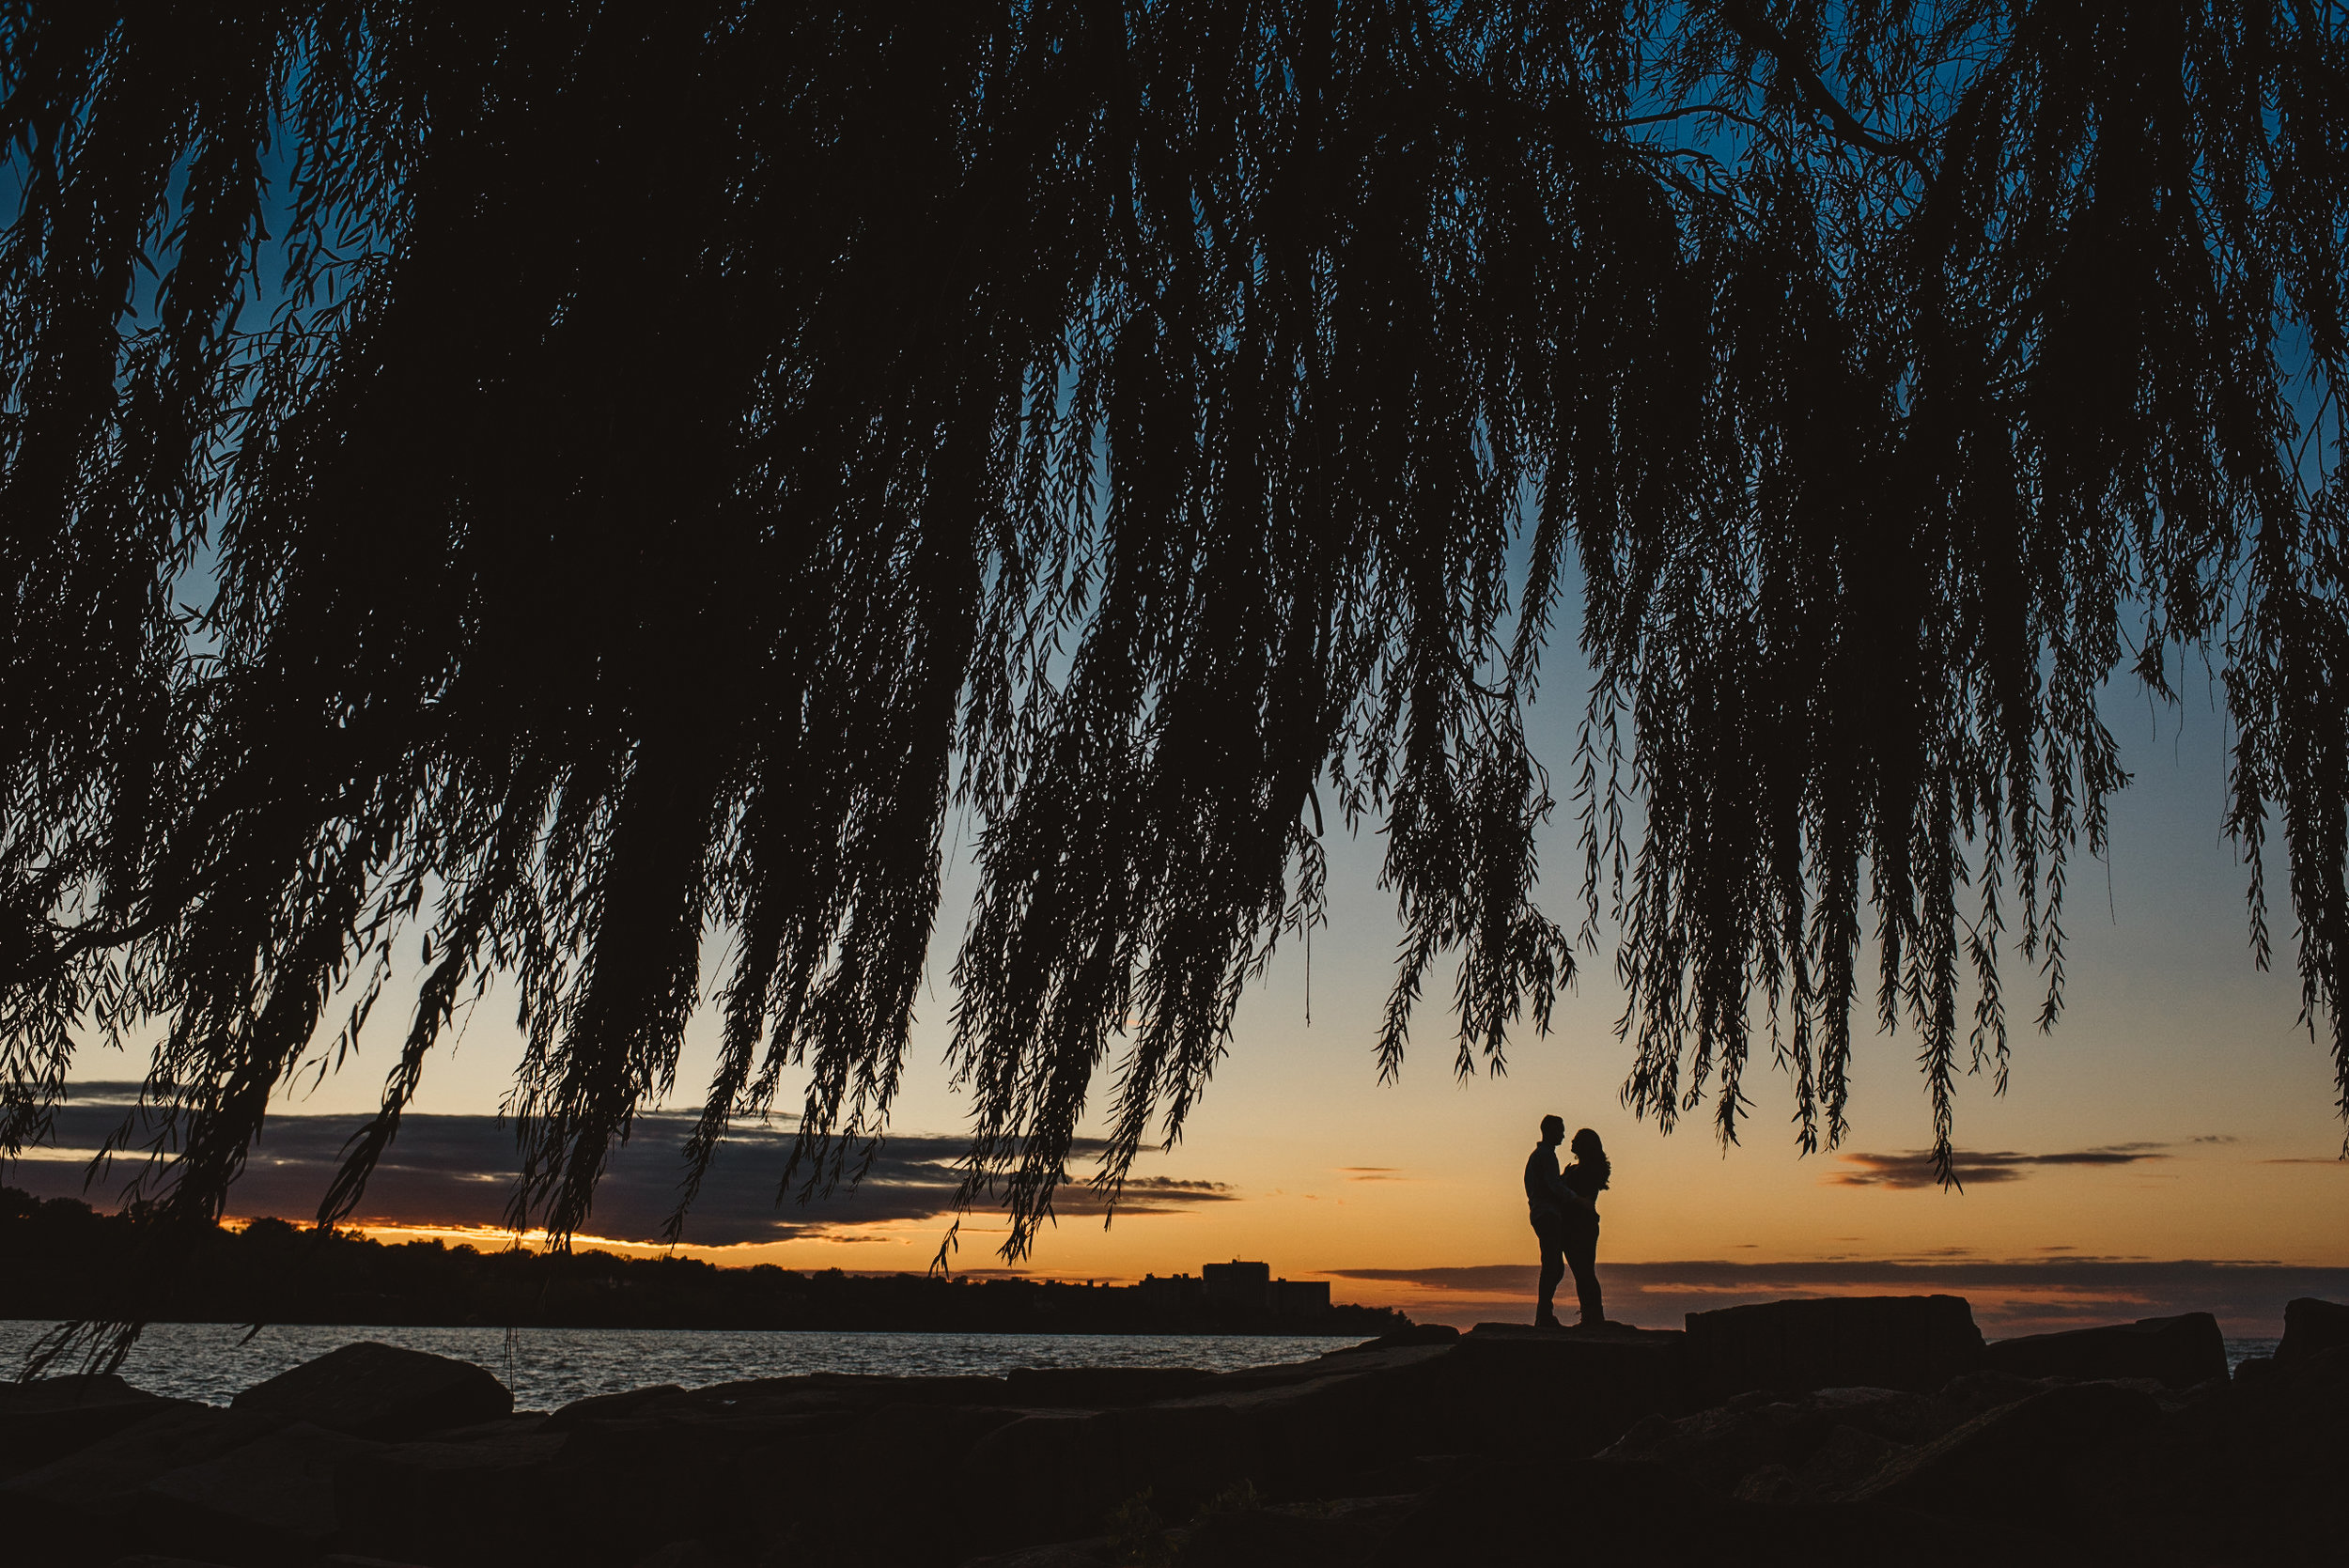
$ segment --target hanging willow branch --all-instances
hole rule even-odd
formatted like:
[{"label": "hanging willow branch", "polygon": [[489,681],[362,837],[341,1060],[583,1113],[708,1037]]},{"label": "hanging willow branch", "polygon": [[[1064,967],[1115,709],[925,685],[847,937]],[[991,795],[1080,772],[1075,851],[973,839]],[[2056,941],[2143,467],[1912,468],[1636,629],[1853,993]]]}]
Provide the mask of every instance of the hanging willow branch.
[{"label": "hanging willow branch", "polygon": [[1377,1054],[1393,1071],[1424,983],[1456,961],[1457,1067],[1471,1072],[1575,976],[1575,942],[1536,906],[1536,841],[1555,804],[1522,721],[1552,631],[1574,625],[1595,678],[1573,782],[1588,933],[1618,926],[1633,1108],[1665,1125],[1703,1104],[1735,1137],[1758,1041],[1789,1078],[1803,1148],[1842,1135],[1856,1011],[1915,1029],[1946,1174],[1955,1077],[2008,1058],[2001,952],[2044,974],[2043,1025],[2061,1005],[2064,883],[2123,780],[2097,698],[2123,665],[2158,693],[2172,652],[2219,663],[2238,733],[2229,825],[2248,853],[2258,956],[2270,832],[2282,831],[2310,1028],[2329,1032],[2349,1114],[2340,991],[2349,956],[2349,641],[2340,471],[2349,56],[2336,6],[1462,4],[555,5],[227,3],[182,8],[0,3],[0,138],[15,204],[0,249],[0,1138],[10,1154],[42,1136],[83,1034],[161,1041],[149,1084],[160,1216],[216,1217],[277,1088],[334,1031],[349,1050],[403,934],[428,955],[400,1059],[320,1218],[350,1214],[462,999],[501,976],[518,986],[529,1048],[510,1102],[525,1159],[511,1218],[568,1235],[636,1110],[668,1092],[710,940],[726,952],[723,1044],[678,1211],[731,1125],[807,1080],[793,1188],[851,1177],[887,1116],[940,902],[942,822],[973,813],[981,888],[956,969],[953,1060],[977,1108],[967,1195],[1005,1190],[1017,1255],[1050,1213],[1096,1073],[1111,1071],[1109,1189],[1145,1141],[1176,1136],[1227,1044],[1239,985],[1320,909],[1323,819],[1383,826],[1405,955]]}]

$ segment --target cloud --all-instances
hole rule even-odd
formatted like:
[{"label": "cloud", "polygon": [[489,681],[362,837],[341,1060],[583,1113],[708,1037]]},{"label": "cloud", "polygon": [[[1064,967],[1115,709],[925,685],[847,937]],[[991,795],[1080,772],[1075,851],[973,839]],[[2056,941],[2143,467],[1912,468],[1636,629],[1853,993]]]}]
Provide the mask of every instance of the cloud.
[{"label": "cloud", "polygon": [[1343,1167],[1336,1170],[1350,1182],[1408,1182],[1411,1180],[1400,1168],[1379,1167]]},{"label": "cloud", "polygon": [[2267,1158],[2257,1163],[2271,1165],[2306,1165],[2327,1166],[2349,1170],[2349,1160],[2337,1157],[2300,1157]]},{"label": "cloud", "polygon": [[[719,1150],[688,1219],[682,1239],[705,1247],[840,1235],[845,1228],[936,1219],[950,1214],[967,1144],[959,1136],[895,1135],[883,1141],[862,1180],[802,1203],[781,1185],[793,1141],[790,1117],[774,1126],[746,1125]],[[500,1225],[520,1170],[512,1128],[492,1116],[409,1114],[353,1217],[364,1224]],[[361,1117],[286,1114],[272,1117],[230,1197],[231,1213],[306,1219],[315,1209]],[[617,1241],[654,1241],[676,1203],[684,1143],[696,1120],[692,1114],[660,1111],[641,1115],[599,1188],[585,1232]],[[136,1084],[76,1084],[56,1117],[51,1141],[58,1148],[93,1149],[135,1108]],[[50,1160],[14,1162],[0,1175],[42,1196],[76,1196],[107,1205],[145,1166],[136,1142],[85,1193],[83,1163]],[[1177,1214],[1240,1196],[1229,1183],[1162,1175],[1130,1177],[1115,1210],[1121,1216]],[[1106,1195],[1085,1183],[1081,1167],[1054,1201],[1060,1216],[1098,1216],[1106,1210]],[[1099,1154],[1099,1141],[1080,1140],[1072,1152],[1081,1159]],[[981,1202],[979,1212],[1001,1212],[1001,1203]]]},{"label": "cloud", "polygon": [[[1955,1153],[1953,1170],[1961,1186],[2020,1181],[2039,1168],[2076,1166],[2123,1166],[2170,1158],[2170,1144],[2160,1142],[2130,1142],[2087,1150],[2048,1154],[2030,1154],[2009,1151]],[[1847,1153],[1837,1157],[1848,1169],[1832,1172],[1822,1179],[1828,1185],[1902,1188],[1920,1188],[1938,1186],[1939,1175],[1930,1150],[1901,1153]]]},{"label": "cloud", "polygon": [[[2056,1257],[2006,1260],[1922,1258],[1805,1260],[1771,1263],[1724,1260],[1613,1263],[1601,1256],[1599,1269],[1611,1316],[1656,1326],[1674,1326],[1685,1312],[1810,1296],[1956,1294],[1969,1297],[1978,1320],[1993,1335],[2023,1333],[2085,1322],[2112,1322],[2201,1311],[2213,1312],[2232,1333],[2279,1333],[2284,1302],[2299,1296],[2349,1298],[2349,1266],[2302,1265],[2271,1261]],[[1333,1278],[1411,1286],[1426,1292],[1487,1299],[1457,1303],[1468,1315],[1494,1315],[1497,1297],[1531,1298],[1538,1282],[1535,1264],[1413,1268],[1346,1268],[1324,1270]]]}]

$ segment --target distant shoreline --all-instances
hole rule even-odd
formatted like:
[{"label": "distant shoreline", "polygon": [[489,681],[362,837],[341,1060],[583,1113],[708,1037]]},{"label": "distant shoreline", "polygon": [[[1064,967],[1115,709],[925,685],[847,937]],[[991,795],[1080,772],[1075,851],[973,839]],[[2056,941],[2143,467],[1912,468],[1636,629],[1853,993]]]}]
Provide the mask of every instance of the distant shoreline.
[{"label": "distant shoreline", "polygon": [[536,1327],[786,1331],[1377,1338],[1412,1326],[1394,1309],[1339,1304],[1298,1312],[1133,1286],[998,1277],[792,1271],[770,1265],[725,1267],[681,1256],[626,1257],[606,1252],[486,1251],[436,1239],[387,1244],[352,1232],[316,1232],[272,1219],[165,1234],[70,1199],[40,1200],[0,1187],[0,1319],[61,1321],[134,1317],[155,1323],[433,1327]]}]

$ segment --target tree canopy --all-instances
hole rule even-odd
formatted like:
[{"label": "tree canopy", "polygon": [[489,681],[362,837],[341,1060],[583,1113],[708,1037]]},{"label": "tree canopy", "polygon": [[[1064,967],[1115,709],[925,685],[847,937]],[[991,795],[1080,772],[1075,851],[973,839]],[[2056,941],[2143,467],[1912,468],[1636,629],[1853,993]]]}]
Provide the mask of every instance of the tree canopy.
[{"label": "tree canopy", "polygon": [[[1405,939],[1377,1063],[1394,1069],[1423,985],[1456,962],[1456,1063],[1494,1062],[1606,939],[1629,998],[1627,1104],[1663,1124],[1703,1107],[1734,1137],[1756,1062],[1783,1067],[1805,1149],[1841,1134],[1855,1020],[1914,1027],[1946,1157],[1954,1077],[2008,1058],[2000,958],[2031,966],[2040,1023],[2061,1003],[2065,878],[2124,781],[2097,698],[2116,675],[2164,695],[2187,659],[2223,672],[2254,957],[2266,960],[2268,835],[2280,831],[2309,1026],[2328,1033],[2348,1113],[2349,617],[2341,474],[2349,23],[2335,1],[1648,0],[1046,0],[954,5],[233,0],[105,8],[8,0],[0,7],[0,135],[14,202],[0,261],[0,1080],[8,1153],[39,1137],[82,1038],[154,1032],[162,1207],[215,1216],[278,1087],[324,1038],[350,1048],[403,934],[423,934],[427,970],[382,1099],[320,1215],[349,1215],[461,998],[498,976],[517,986],[529,1048],[510,1103],[525,1157],[512,1217],[568,1235],[636,1110],[669,1091],[708,949],[724,954],[723,1048],[692,1161],[807,1072],[794,1186],[849,1175],[889,1112],[940,902],[944,825],[969,812],[980,885],[954,971],[952,1061],[975,1107],[970,1183],[1008,1197],[1016,1254],[1049,1213],[1097,1072],[1112,1072],[1104,1184],[1185,1122],[1225,1048],[1241,983],[1319,915],[1326,833],[1377,824]],[[1571,774],[1553,782],[1528,746],[1524,713],[1552,636],[1577,636],[1594,678]],[[1553,916],[1537,900],[1536,832],[1563,800],[1580,846]]]}]

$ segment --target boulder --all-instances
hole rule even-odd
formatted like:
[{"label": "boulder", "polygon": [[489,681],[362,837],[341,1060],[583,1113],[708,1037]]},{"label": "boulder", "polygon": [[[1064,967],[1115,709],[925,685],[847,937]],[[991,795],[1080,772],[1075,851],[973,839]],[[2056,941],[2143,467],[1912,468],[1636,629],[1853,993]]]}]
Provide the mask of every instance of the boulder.
[{"label": "boulder", "polygon": [[335,1474],[340,1465],[378,1449],[381,1445],[306,1423],[294,1423],[202,1462],[163,1472],[152,1479],[135,1500],[141,1534],[152,1542],[214,1552],[239,1560],[308,1558],[330,1541],[337,1528]]},{"label": "boulder", "polygon": [[[1641,1422],[1597,1456],[1604,1461],[1655,1463],[1686,1477],[1695,1490],[1710,1495],[1766,1501],[1812,1500],[1857,1483],[1875,1468],[1858,1456],[1881,1457],[1941,1436],[1962,1419],[1939,1400],[1901,1390],[1859,1388],[1816,1390],[1797,1400],[1750,1395],[1675,1421],[1656,1416]],[[1755,1481],[1766,1470],[1779,1473]]]},{"label": "boulder", "polygon": [[1089,1534],[1104,1529],[1118,1507],[1147,1493],[1153,1509],[1178,1516],[1238,1483],[1254,1481],[1268,1469],[1267,1434],[1311,1421],[1328,1395],[1311,1383],[1301,1389],[1254,1390],[1221,1400],[1200,1400],[1096,1412],[1049,1410],[1023,1413],[979,1436],[955,1474],[966,1551],[1002,1551],[1027,1543]]},{"label": "boulder", "polygon": [[343,1346],[238,1394],[232,1403],[235,1409],[272,1415],[371,1439],[394,1442],[511,1415],[513,1395],[488,1371],[473,1363],[370,1342]]},{"label": "boulder", "polygon": [[1477,1568],[1559,1559],[1652,1568],[1816,1568],[1823,1563],[1899,1562],[1906,1568],[1970,1568],[1993,1560],[2009,1567],[2039,1561],[2028,1545],[1972,1527],[1954,1527],[1886,1506],[1843,1504],[1797,1507],[1718,1500],[1689,1494],[1684,1479],[1662,1466],[1585,1460],[1553,1464],[1521,1461],[1490,1465],[1463,1474],[1430,1495],[1400,1521],[1368,1562],[1371,1568]]},{"label": "boulder", "polygon": [[1194,1368],[1112,1367],[1108,1368],[1021,1368],[1005,1374],[1005,1403],[1016,1407],[1099,1409],[1135,1405],[1198,1393],[1215,1381],[1215,1374]]},{"label": "boulder", "polygon": [[2288,1301],[2285,1311],[2285,1330],[2273,1358],[2280,1368],[2310,1360],[2325,1351],[2349,1345],[2349,1306],[2309,1296]]},{"label": "boulder", "polygon": [[[610,1494],[598,1500],[566,1496],[552,1485],[553,1461],[568,1438],[563,1434],[536,1434],[468,1442],[418,1441],[377,1446],[337,1467],[334,1490],[343,1545],[365,1555],[435,1564],[437,1568],[511,1568],[515,1564],[563,1561],[579,1535],[608,1537],[613,1516],[643,1506],[636,1494]],[[592,1500],[601,1505],[598,1514],[578,1516]],[[607,1560],[599,1552],[570,1559],[581,1561]]]},{"label": "boulder", "polygon": [[[1028,1544],[1079,1536],[1102,1529],[1109,1508],[1119,1498],[1108,1496],[1111,1485],[1090,1439],[1092,1415],[1072,1410],[1028,1413],[984,1436],[974,1447],[956,1481],[971,1520],[972,1533],[966,1545],[972,1553],[1006,1553]],[[1034,1484],[1040,1475],[1053,1478],[1049,1487]]]},{"label": "boulder", "polygon": [[1583,1459],[1610,1444],[1644,1417],[1685,1409],[1683,1335],[1617,1327],[1592,1332],[1481,1325],[1411,1375],[1428,1389],[1428,1427],[1402,1424],[1391,1430],[1382,1463],[1415,1452],[1474,1451],[1496,1455],[1541,1452]]},{"label": "boulder", "polygon": [[1096,1537],[1036,1545],[970,1560],[962,1568],[1103,1568],[1118,1560],[1117,1545],[1111,1537]]},{"label": "boulder", "polygon": [[1862,1387],[1823,1389],[1809,1393],[1796,1403],[1805,1415],[1805,1447],[1824,1433],[1852,1429],[1894,1444],[1908,1446],[1932,1440],[1949,1431],[1970,1414],[1958,1412],[1941,1397],[1921,1395],[1905,1390]]},{"label": "boulder", "polygon": [[1897,1457],[1909,1451],[1909,1446],[1857,1426],[1836,1425],[1793,1474],[1797,1500],[1838,1500],[1856,1493]]},{"label": "boulder", "polygon": [[201,1463],[284,1427],[284,1421],[256,1413],[229,1411],[193,1402],[170,1402],[165,1409],[62,1458],[0,1483],[0,1503],[25,1510],[83,1509],[111,1512],[155,1476],[188,1465]]},{"label": "boulder", "polygon": [[1712,1496],[1726,1496],[1748,1475],[1767,1466],[1785,1466],[1790,1446],[1789,1430],[1802,1419],[1800,1409],[1789,1400],[1741,1408],[1722,1405],[1673,1421],[1657,1415],[1642,1421],[1595,1457],[1602,1463],[1666,1467],[1694,1489]]},{"label": "boulder", "polygon": [[698,1537],[668,1542],[636,1560],[633,1568],[733,1568],[739,1560],[723,1548]]},{"label": "boulder", "polygon": [[[9,1545],[59,1558],[67,1556],[69,1543],[79,1560],[98,1555],[95,1548],[112,1543],[119,1551],[152,1543],[139,1533],[139,1495],[151,1480],[168,1471],[206,1462],[285,1426],[277,1418],[173,1401],[164,1409],[65,1456],[0,1483],[0,1519],[6,1519]],[[49,1560],[37,1554],[27,1560]]]},{"label": "boulder", "polygon": [[1417,1497],[1447,1482],[1464,1470],[1487,1463],[1484,1456],[1464,1453],[1421,1454],[1370,1470],[1352,1478],[1347,1489],[1360,1497]]},{"label": "boulder", "polygon": [[1958,1420],[1969,1419],[2004,1405],[2011,1405],[2057,1386],[2059,1380],[2024,1377],[2011,1373],[1984,1370],[1961,1375],[1944,1386],[1937,1397],[1939,1403],[1955,1413]]},{"label": "boulder", "polygon": [[564,1430],[588,1421],[613,1419],[630,1415],[651,1404],[686,1391],[678,1385],[665,1384],[585,1397],[563,1405],[550,1414],[543,1423],[546,1430]]},{"label": "boulder", "polygon": [[1871,1479],[1847,1494],[1855,1501],[1883,1503],[1942,1518],[2014,1528],[2046,1535],[2075,1534],[2077,1524],[2076,1470],[2102,1450],[2155,1424],[2161,1412],[2147,1389],[2104,1381],[2058,1386],[1974,1418],[1931,1442],[1895,1456]]},{"label": "boulder", "polygon": [[1984,1347],[1983,1364],[1987,1369],[2032,1378],[2061,1377],[2084,1380],[2150,1377],[2176,1389],[2229,1375],[2224,1342],[2216,1317],[2204,1312],[1997,1341]]},{"label": "boulder", "polygon": [[[723,1536],[760,1540],[785,1553],[821,1559],[832,1550],[835,1531],[862,1528],[871,1515],[926,1513],[930,1498],[952,1487],[945,1477],[927,1486],[906,1484],[914,1456],[892,1454],[885,1438],[857,1436],[857,1423],[885,1409],[899,1379],[867,1378],[827,1384],[802,1378],[764,1380],[568,1409],[542,1421],[537,1432],[561,1443],[541,1484],[554,1513],[595,1521],[574,1545],[578,1553],[602,1552],[622,1564],[689,1530],[708,1545]],[[632,1499],[625,1514],[614,1514],[600,1502],[615,1496]],[[918,1405],[952,1426],[954,1406]],[[868,1493],[884,1481],[897,1495],[877,1499]],[[924,1451],[919,1464],[943,1463]],[[907,1421],[918,1433],[921,1417]]]},{"label": "boulder", "polygon": [[1939,1295],[1927,1296],[1831,1297],[1751,1305],[1687,1315],[1686,1355],[1692,1391],[1701,1399],[1714,1402],[1749,1389],[1773,1389],[1792,1393],[1830,1387],[1867,1386],[1929,1393],[1982,1364],[1983,1342],[1965,1298]]},{"label": "boulder", "polygon": [[1202,1513],[1185,1532],[1173,1556],[1176,1568],[1352,1568],[1374,1554],[1402,1517],[1417,1506],[1417,1498],[1352,1498],[1322,1503],[1211,1508]]},{"label": "boulder", "polygon": [[[1019,1412],[987,1406],[941,1405],[910,1403],[888,1405],[863,1417],[828,1446],[838,1465],[829,1490],[832,1552],[837,1558],[866,1554],[879,1562],[954,1561],[969,1553],[971,1522],[952,1483],[977,1444],[988,1434],[1019,1419]],[[720,1497],[712,1502],[721,1518],[729,1500]]]},{"label": "boulder", "polygon": [[47,1463],[175,1405],[175,1402],[132,1388],[117,1375],[100,1374],[48,1377],[22,1383],[0,1383],[0,1480]]}]

